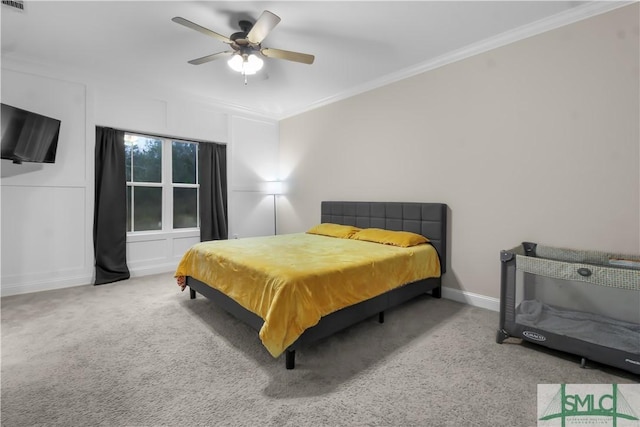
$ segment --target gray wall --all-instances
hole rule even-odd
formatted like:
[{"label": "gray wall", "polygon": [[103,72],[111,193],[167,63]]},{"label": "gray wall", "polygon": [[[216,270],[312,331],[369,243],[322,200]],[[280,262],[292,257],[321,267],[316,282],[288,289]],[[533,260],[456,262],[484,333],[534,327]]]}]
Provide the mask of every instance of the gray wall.
[{"label": "gray wall", "polygon": [[499,251],[528,240],[556,246],[628,253],[640,253],[639,76],[638,3],[563,27],[283,120],[280,124],[280,171],[291,185],[285,200],[278,207],[279,228],[284,232],[302,231],[320,221],[319,208],[321,200],[429,201],[446,202],[451,208],[451,264],[443,281],[449,293],[460,298],[488,298],[493,308],[499,293]]}]

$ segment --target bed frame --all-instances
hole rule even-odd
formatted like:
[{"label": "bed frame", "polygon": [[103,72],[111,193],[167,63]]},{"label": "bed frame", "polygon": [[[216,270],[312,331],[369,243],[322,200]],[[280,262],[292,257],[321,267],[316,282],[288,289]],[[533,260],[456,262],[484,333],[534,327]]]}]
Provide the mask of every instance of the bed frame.
[{"label": "bed frame", "polygon": [[[447,205],[440,203],[365,202],[323,201],[321,205],[321,222],[351,225],[363,228],[382,228],[392,230],[409,231],[426,236],[437,251],[440,258],[442,275],[446,272],[447,260]],[[339,331],[378,314],[379,323],[384,323],[384,311],[401,304],[419,295],[430,292],[434,298],[441,298],[441,277],[421,280],[400,287],[378,296],[354,305],[342,309],[321,318],[318,324],[306,330],[285,352],[285,369],[295,369],[295,350],[316,341],[334,334]],[[190,298],[194,299],[197,292],[208,298],[225,310],[257,331],[261,329],[263,322],[262,318],[246,309],[219,291],[191,277],[187,277],[186,282],[190,290]]]}]

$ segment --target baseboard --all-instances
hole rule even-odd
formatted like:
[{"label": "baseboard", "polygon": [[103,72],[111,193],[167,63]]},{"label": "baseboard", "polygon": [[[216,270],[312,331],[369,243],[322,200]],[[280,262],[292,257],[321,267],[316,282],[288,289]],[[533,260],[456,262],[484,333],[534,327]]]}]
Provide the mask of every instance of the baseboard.
[{"label": "baseboard", "polygon": [[458,302],[464,303],[473,306],[488,309],[494,311],[499,311],[500,309],[499,299],[486,296],[452,288],[442,287],[442,297],[448,299]]},{"label": "baseboard", "polygon": [[[54,280],[40,281],[34,281],[29,283],[17,284],[3,284],[0,288],[0,296],[4,297],[6,296],[64,288],[92,284],[93,276],[80,275],[79,276],[59,278]],[[452,288],[442,287],[442,297],[447,299],[477,307],[488,309],[494,311],[499,311],[499,299]],[[141,267],[129,266],[131,277],[138,277],[175,271],[176,266],[175,262]]]},{"label": "baseboard", "polygon": [[129,265],[129,269],[131,277],[137,277],[158,274],[171,272],[175,271],[178,263],[177,261],[173,262],[148,266],[140,267]]},{"label": "baseboard", "polygon": [[66,288],[86,285],[91,284],[93,279],[92,275],[79,275],[81,276],[66,277],[62,277],[51,280],[32,281],[25,283],[19,283],[7,284],[4,282],[0,287],[0,296],[3,297],[14,295],[45,291]]},{"label": "baseboard", "polygon": [[[22,283],[7,283],[8,280],[3,279],[0,288],[0,296],[3,297],[15,295],[59,289],[87,285],[93,285],[94,278],[93,274],[82,274],[58,277],[51,279],[33,280],[33,278],[26,282]],[[129,266],[130,274],[132,278],[156,274],[166,273],[175,271],[177,262],[170,262],[170,263],[141,267]],[[11,279],[16,280],[16,278]]]}]

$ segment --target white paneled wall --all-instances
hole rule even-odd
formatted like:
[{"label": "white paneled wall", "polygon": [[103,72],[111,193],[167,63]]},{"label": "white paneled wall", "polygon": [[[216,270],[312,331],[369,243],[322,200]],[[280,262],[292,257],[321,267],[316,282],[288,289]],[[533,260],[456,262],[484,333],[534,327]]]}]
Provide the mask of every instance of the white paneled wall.
[{"label": "white paneled wall", "polygon": [[1,237],[2,253],[1,265],[2,295],[88,283],[92,275],[92,242],[85,237],[91,236],[91,226],[88,222],[88,200],[92,195],[87,187],[86,159],[88,150],[86,142],[86,88],[84,84],[40,77],[31,74],[14,72],[2,69],[2,102],[62,120],[55,164],[14,164],[8,160],[1,160]]},{"label": "white paneled wall", "polygon": [[231,217],[231,229],[230,238],[236,237],[240,238],[259,235],[269,235],[274,234],[274,212],[273,196],[263,192],[265,182],[280,179],[277,167],[278,157],[278,125],[272,122],[250,118],[234,117],[231,120],[231,153],[233,158],[230,185],[231,193],[229,210],[234,213]]},{"label": "white paneled wall", "polygon": [[[2,102],[60,119],[62,123],[56,163],[52,164],[28,164],[16,165],[2,159],[1,204],[1,294],[6,295],[93,283],[94,272],[93,237],[94,171],[95,125],[105,126],[172,137],[227,143],[229,223],[229,235],[245,237],[273,234],[273,197],[255,191],[263,180],[277,175],[278,126],[274,121],[252,117],[198,100],[155,95],[133,91],[130,84],[123,82],[123,86],[104,85],[89,76],[84,81],[68,82],[61,71],[43,75],[40,69],[30,71],[28,65],[2,62]],[[146,233],[128,236],[127,259],[132,276],[172,271],[186,249],[199,241],[198,231],[181,231],[174,233]]]},{"label": "white paneled wall", "polygon": [[51,284],[60,285],[65,283],[80,284],[90,277],[87,245],[84,238],[87,230],[85,188],[50,185],[42,186],[2,185],[2,292],[20,288],[25,284],[29,284],[34,290],[45,289]]}]

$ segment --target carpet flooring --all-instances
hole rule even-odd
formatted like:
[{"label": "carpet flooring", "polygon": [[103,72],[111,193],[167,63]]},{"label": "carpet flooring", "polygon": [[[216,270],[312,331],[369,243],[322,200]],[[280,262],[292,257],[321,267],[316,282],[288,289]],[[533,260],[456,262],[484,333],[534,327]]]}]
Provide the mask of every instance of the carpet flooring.
[{"label": "carpet flooring", "polygon": [[384,325],[377,322],[377,316],[296,352],[296,370],[285,370],[283,356],[274,360],[262,346],[256,332],[224,312],[200,295],[193,301],[176,286],[171,274],[161,274],[100,286],[84,286],[1,298],[1,422],[3,426],[476,426],[536,426],[537,385],[548,383],[590,384],[595,383],[638,383],[638,376],[596,364],[581,370],[578,358],[511,339],[500,345],[494,343],[499,313],[425,295],[386,313]]}]

